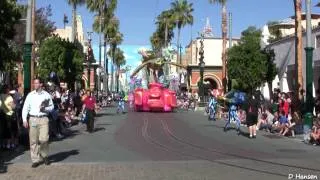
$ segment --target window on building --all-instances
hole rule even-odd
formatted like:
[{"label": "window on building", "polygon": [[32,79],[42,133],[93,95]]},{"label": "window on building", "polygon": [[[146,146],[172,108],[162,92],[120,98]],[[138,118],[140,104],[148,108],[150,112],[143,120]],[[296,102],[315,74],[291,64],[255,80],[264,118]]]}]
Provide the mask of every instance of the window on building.
[{"label": "window on building", "polygon": [[317,35],[316,38],[316,48],[320,48],[320,35]]}]

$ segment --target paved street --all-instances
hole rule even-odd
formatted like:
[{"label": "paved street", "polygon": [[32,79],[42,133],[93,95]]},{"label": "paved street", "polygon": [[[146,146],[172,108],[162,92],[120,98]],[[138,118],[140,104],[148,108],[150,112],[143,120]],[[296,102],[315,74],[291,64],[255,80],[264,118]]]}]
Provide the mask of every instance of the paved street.
[{"label": "paved street", "polygon": [[27,151],[2,165],[0,179],[28,179],[32,180],[53,179],[81,179],[85,180],[92,179],[143,179],[147,180],[158,179],[255,179],[288,179],[288,174],[317,175],[320,179],[319,156],[319,148],[304,144],[297,139],[286,138],[268,134],[264,132],[259,132],[257,139],[248,139],[246,127],[242,127],[243,132],[239,137],[233,129],[227,133],[223,132],[224,121],[210,122],[201,112],[160,113],[138,113],[130,112],[126,114],[117,115],[114,108],[99,113],[96,123],[96,132],[92,134],[84,133],[85,127],[81,125],[72,127],[72,135],[61,141],[52,142],[50,148],[50,166],[41,166],[36,169],[31,169],[30,164],[29,152]]}]

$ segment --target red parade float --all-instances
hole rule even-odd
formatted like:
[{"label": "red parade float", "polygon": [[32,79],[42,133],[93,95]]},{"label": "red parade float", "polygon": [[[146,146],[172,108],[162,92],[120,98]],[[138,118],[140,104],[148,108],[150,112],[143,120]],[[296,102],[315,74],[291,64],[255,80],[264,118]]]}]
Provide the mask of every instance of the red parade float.
[{"label": "red parade float", "polygon": [[149,89],[145,89],[139,88],[135,89],[134,94],[134,107],[135,111],[158,111],[169,112],[173,111],[173,109],[177,107],[177,101],[176,94],[174,91],[164,88],[163,88],[162,84],[158,83],[150,83],[149,85]]}]

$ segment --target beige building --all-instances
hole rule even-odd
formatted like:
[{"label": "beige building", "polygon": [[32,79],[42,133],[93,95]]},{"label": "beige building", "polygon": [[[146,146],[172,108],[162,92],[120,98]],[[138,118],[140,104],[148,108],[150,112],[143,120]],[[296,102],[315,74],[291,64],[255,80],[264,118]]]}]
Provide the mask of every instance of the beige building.
[{"label": "beige building", "polygon": [[[295,33],[295,21],[294,16],[292,16],[288,18],[280,21],[279,22],[278,24],[271,26],[274,27],[279,28],[280,31],[282,36],[283,37],[291,35]],[[320,14],[312,14],[311,17],[311,23],[312,27],[316,27],[319,25],[320,21]],[[302,19],[301,23],[303,31],[305,31],[306,27],[306,16],[304,12],[302,15]]]},{"label": "beige building", "polygon": [[[204,55],[204,60],[205,64],[204,73],[204,83],[207,84],[208,88],[219,89],[223,89],[222,72],[222,38],[216,37],[203,37]],[[198,83],[200,80],[200,66],[199,68],[200,57],[199,53],[201,45],[201,38],[199,37],[194,40],[190,42],[190,43],[186,48],[186,52],[182,61],[183,64],[187,66],[187,70],[189,75],[188,81],[189,85],[192,90],[198,90]],[[232,40],[232,44],[235,44],[239,42],[239,39],[233,38]],[[229,41],[227,41],[227,49],[229,46]]]},{"label": "beige building", "polygon": [[[182,59],[182,64],[186,66],[187,68],[186,78],[189,89],[194,91],[198,90],[198,83],[200,80],[200,69],[199,65],[200,59],[199,51],[200,53],[201,42],[203,39],[204,60],[205,64],[204,73],[204,77],[205,91],[207,91],[206,88],[223,89],[222,70],[222,38],[213,36],[213,31],[208,18],[207,19],[206,24],[203,29],[201,35],[202,33],[203,38],[199,37],[193,40],[189,44],[186,48],[185,53]],[[232,38],[232,44],[237,44],[240,40],[237,38]],[[227,39],[227,43],[226,47],[229,48],[229,39]]]},{"label": "beige building", "polygon": [[[84,51],[86,54],[87,50],[87,40],[85,40],[85,38],[83,28],[82,17],[79,15],[77,15],[76,22],[76,37],[78,41],[82,44],[84,48]],[[67,26],[64,28],[60,29],[56,29],[54,33],[55,34],[62,38],[66,40],[71,40],[72,32],[72,28],[71,26]]]}]

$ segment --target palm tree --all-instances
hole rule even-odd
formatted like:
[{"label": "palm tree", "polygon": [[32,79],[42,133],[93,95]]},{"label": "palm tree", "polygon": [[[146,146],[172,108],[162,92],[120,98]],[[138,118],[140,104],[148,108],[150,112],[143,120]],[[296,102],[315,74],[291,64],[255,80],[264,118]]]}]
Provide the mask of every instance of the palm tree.
[{"label": "palm tree", "polygon": [[123,35],[119,32],[118,32],[112,37],[110,37],[109,43],[110,41],[110,45],[111,49],[110,47],[111,54],[109,53],[111,56],[112,54],[112,65],[111,72],[112,76],[111,81],[111,90],[113,90],[114,84],[114,73],[115,57],[116,59],[115,55],[116,55],[115,53],[117,46],[121,44],[123,40]]},{"label": "palm tree", "polygon": [[157,32],[159,33],[160,37],[163,37],[164,35],[164,38],[160,38],[164,40],[164,42],[160,44],[165,47],[168,45],[168,44],[172,39],[174,35],[173,30],[175,27],[176,23],[175,23],[173,15],[174,15],[174,12],[171,8],[170,10],[162,11],[160,15],[157,18],[156,25],[157,23]]},{"label": "palm tree", "polygon": [[116,74],[116,78],[115,76],[116,82],[116,92],[120,91],[119,90],[119,77],[120,69],[123,64],[124,66],[126,62],[125,60],[124,53],[120,48],[116,47],[115,49],[110,49],[108,53],[108,55],[113,57],[114,63],[117,69]]},{"label": "palm tree", "polygon": [[116,75],[116,92],[119,92],[119,75],[121,70],[121,66],[126,64],[126,59],[125,61],[124,53],[120,48],[116,48],[115,52],[114,53],[114,62],[117,68]]},{"label": "palm tree", "polygon": [[[171,8],[174,13],[173,16],[172,15],[174,21],[176,21],[177,26],[178,30],[177,45],[178,47],[180,44],[180,36],[181,28],[188,24],[192,25],[193,23],[193,17],[192,12],[195,10],[192,8],[193,4],[192,3],[188,3],[188,1],[186,0],[176,0],[176,1],[171,3]],[[178,54],[177,59],[181,60],[179,53],[176,54]],[[182,62],[179,61],[180,65]]]},{"label": "palm tree", "polygon": [[[111,38],[109,37],[114,37],[117,32],[118,32],[119,26],[119,21],[114,15],[108,22],[105,26],[104,33],[104,50],[105,64],[106,74],[108,74],[108,64],[109,64],[107,55],[106,54],[107,49],[106,47],[108,42],[111,42]],[[109,80],[110,79],[106,78],[106,82],[105,85],[107,90],[109,90],[109,83],[108,85]]]},{"label": "palm tree", "polygon": [[[294,4],[295,12],[295,35],[296,33],[295,40],[296,38],[295,45],[295,62],[297,70],[297,75],[296,75],[298,84],[297,82],[296,92],[297,96],[299,94],[300,90],[302,90],[304,86],[303,82],[302,63],[302,53],[303,49],[302,44],[302,33],[301,18],[302,4],[301,0],[293,0]],[[300,96],[299,95],[299,99],[301,99],[304,97]]]},{"label": "palm tree", "polygon": [[[117,29],[118,29],[119,24],[117,18],[115,23],[115,21],[114,12],[117,6],[117,0],[108,0],[109,2],[110,3],[106,4],[106,0],[87,0],[87,8],[92,12],[98,12],[94,21],[93,26],[93,30],[98,33],[103,33],[104,39],[104,56],[105,60],[104,61],[105,66],[104,68],[106,72],[104,73],[108,76],[108,58],[106,54],[107,44],[109,33],[114,34],[112,29],[111,31],[110,28]],[[104,82],[104,86],[106,91],[108,92],[109,90],[109,82],[108,84],[109,79],[107,77]],[[100,58],[101,56],[101,46],[100,44],[99,52]],[[102,40],[100,40],[99,45],[101,41]]]},{"label": "palm tree", "polygon": [[76,21],[76,15],[77,7],[78,5],[82,5],[85,4],[86,0],[68,0],[68,4],[72,6],[73,10],[72,8],[72,17],[73,15],[72,19],[73,17],[72,22],[72,29],[71,42],[75,42],[73,41],[75,40],[77,36],[75,35],[77,34],[76,29],[77,28]]},{"label": "palm tree", "polygon": [[227,15],[226,4],[227,0],[209,0],[210,3],[217,3],[221,5],[222,5],[222,40],[222,77],[224,85],[224,91],[226,91],[226,72],[226,53],[227,35]]}]

